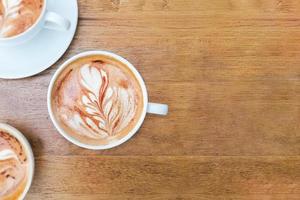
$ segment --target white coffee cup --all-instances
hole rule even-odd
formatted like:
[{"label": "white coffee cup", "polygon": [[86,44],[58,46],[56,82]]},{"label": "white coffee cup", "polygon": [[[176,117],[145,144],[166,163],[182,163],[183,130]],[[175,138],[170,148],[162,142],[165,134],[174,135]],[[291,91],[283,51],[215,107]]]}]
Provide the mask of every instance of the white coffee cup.
[{"label": "white coffee cup", "polygon": [[64,18],[58,14],[54,12],[49,11],[47,8],[48,3],[47,5],[48,0],[44,0],[43,8],[39,17],[33,25],[29,28],[23,32],[17,35],[10,37],[4,38],[0,38],[0,46],[15,46],[26,42],[33,38],[33,37],[37,35],[38,32],[45,28],[48,29],[59,31],[66,31],[68,30],[70,26],[70,22],[69,20]]},{"label": "white coffee cup", "polygon": [[[54,75],[51,81],[49,86],[47,99],[48,107],[48,111],[51,119],[54,125],[61,135],[74,144],[84,148],[95,150],[107,149],[115,147],[125,142],[131,138],[140,128],[145,119],[146,114],[149,113],[161,115],[167,115],[168,111],[168,105],[155,103],[150,103],[148,100],[148,95],[145,83],[141,75],[131,63],[122,57],[113,53],[105,51],[87,51],[89,52],[84,52],[74,56],[61,65]],[[143,110],[140,118],[133,129],[125,136],[121,139],[105,145],[91,145],[85,144],[79,141],[67,134],[59,124],[53,112],[52,105],[51,100],[52,102],[52,91],[54,87],[55,83],[57,79],[61,73],[69,64],[78,59],[84,57],[91,55],[99,55],[111,57],[123,63],[130,69],[137,79],[142,89],[143,98],[144,104]]]},{"label": "white coffee cup", "polygon": [[29,143],[23,134],[15,128],[9,125],[4,123],[0,123],[0,130],[6,131],[8,133],[17,139],[21,144],[25,150],[28,161],[29,167],[28,175],[28,179],[26,183],[26,185],[23,192],[22,193],[19,197],[20,200],[24,199],[29,190],[33,179],[34,171],[34,156],[31,147]]}]

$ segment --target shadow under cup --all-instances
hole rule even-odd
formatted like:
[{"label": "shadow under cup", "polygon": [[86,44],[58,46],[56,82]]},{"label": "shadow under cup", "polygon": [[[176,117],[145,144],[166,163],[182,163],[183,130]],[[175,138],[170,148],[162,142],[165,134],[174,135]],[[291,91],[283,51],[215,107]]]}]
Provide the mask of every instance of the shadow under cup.
[{"label": "shadow under cup", "polygon": [[81,147],[95,150],[112,148],[123,143],[129,139],[138,131],[144,120],[147,110],[148,100],[148,96],[145,84],[141,76],[132,64],[123,58],[113,53],[102,51],[95,51],[91,52],[85,52],[73,57],[62,65],[55,74],[50,84],[48,94],[48,108],[50,116],[55,126],[64,137],[71,142]]}]

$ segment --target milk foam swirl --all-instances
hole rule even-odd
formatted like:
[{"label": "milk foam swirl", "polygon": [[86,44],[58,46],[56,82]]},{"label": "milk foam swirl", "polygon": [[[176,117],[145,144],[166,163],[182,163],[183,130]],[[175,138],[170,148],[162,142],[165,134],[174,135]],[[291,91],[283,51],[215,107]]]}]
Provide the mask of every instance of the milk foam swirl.
[{"label": "milk foam swirl", "polygon": [[73,63],[65,70],[57,81],[52,94],[54,98],[52,105],[53,105],[54,114],[58,120],[63,126],[66,132],[86,143],[91,144],[107,143],[111,140],[123,137],[132,129],[139,118],[143,105],[142,92],[138,82],[128,69],[120,64],[105,61],[93,57],[92,61],[87,58]]},{"label": "milk foam swirl", "polygon": [[18,140],[12,136],[5,132],[0,130],[0,199],[4,198],[5,199],[13,199],[17,197],[22,193],[24,189],[24,185],[27,181],[28,165],[27,157],[22,146]]},{"label": "milk foam swirl", "polygon": [[72,127],[76,129],[83,129],[87,130],[80,133],[91,138],[103,138],[115,135],[117,133],[128,125],[130,121],[134,116],[135,112],[135,102],[134,95],[132,90],[127,90],[123,88],[109,85],[109,76],[107,72],[102,69],[98,69],[88,64],[81,67],[79,75],[79,80],[82,92],[79,103],[75,108],[76,112],[73,117],[69,122]]},{"label": "milk foam swirl", "polygon": [[0,38],[10,37],[19,34],[23,32],[35,23],[40,14],[43,3],[43,0],[0,0]]}]

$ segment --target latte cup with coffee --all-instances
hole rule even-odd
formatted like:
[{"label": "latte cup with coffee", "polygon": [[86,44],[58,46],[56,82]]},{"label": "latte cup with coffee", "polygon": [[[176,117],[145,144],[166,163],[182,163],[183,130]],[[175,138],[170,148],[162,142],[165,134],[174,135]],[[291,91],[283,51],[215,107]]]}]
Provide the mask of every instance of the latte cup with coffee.
[{"label": "latte cup with coffee", "polygon": [[69,141],[81,147],[95,150],[108,149],[120,145],[129,139],[138,131],[142,124],[147,113],[151,113],[161,115],[165,115],[169,112],[167,105],[148,102],[148,95],[146,86],[140,74],[132,64],[122,57],[110,52],[102,51],[88,51],[75,56],[65,62],[57,71],[51,81],[48,92],[48,109],[52,122],[59,132]]},{"label": "latte cup with coffee", "polygon": [[34,159],[32,151],[30,145],[26,139],[21,132],[11,126],[6,124],[0,123],[0,199],[9,200],[19,200],[23,199],[28,192],[32,182],[34,170]]},{"label": "latte cup with coffee", "polygon": [[47,0],[0,0],[0,46],[14,46],[26,42],[34,37],[38,32],[44,28],[61,31],[67,31],[70,26],[70,21],[67,19],[54,12],[49,11],[47,8]]}]

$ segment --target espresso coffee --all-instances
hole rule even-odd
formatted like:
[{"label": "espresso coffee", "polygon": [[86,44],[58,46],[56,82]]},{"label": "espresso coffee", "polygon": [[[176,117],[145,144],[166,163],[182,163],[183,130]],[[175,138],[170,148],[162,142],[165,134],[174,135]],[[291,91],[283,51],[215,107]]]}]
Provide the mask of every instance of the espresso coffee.
[{"label": "espresso coffee", "polygon": [[61,128],[70,136],[82,143],[90,145],[105,145],[125,137],[136,125],[142,114],[144,105],[142,89],[134,73],[123,63],[109,56],[93,55],[77,59],[71,63],[60,73],[53,86],[51,97],[51,105],[54,117]]},{"label": "espresso coffee", "polygon": [[6,131],[0,129],[0,199],[13,200],[17,199],[21,196],[24,191],[29,178],[29,164],[27,156],[24,148],[18,139],[13,136]]},{"label": "espresso coffee", "polygon": [[6,38],[10,37],[15,36],[24,32],[32,26],[36,22],[40,15],[43,7],[44,1],[45,0],[0,0],[0,38]]}]

